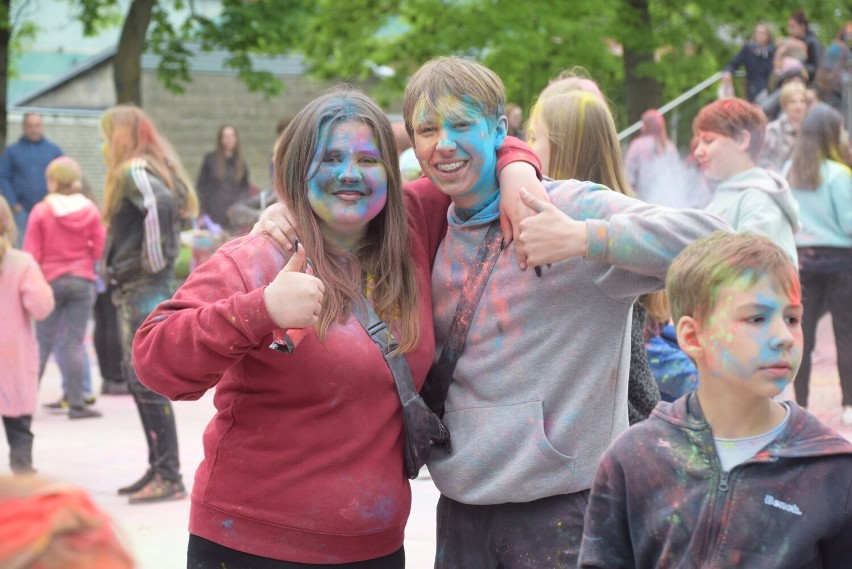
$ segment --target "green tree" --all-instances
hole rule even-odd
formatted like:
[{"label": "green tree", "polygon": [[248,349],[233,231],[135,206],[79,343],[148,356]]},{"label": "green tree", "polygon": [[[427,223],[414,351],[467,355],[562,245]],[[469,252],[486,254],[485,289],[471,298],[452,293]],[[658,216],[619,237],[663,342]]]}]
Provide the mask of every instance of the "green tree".
[{"label": "green tree", "polygon": [[739,0],[709,0],[702,2],[683,2],[679,0],[635,0],[554,2],[547,0],[319,0],[301,46],[314,74],[355,80],[370,77],[377,66],[389,66],[397,74],[380,80],[386,100],[399,95],[411,73],[429,57],[451,54],[473,56],[496,71],[506,84],[508,98],[527,107],[549,80],[563,70],[579,65],[587,69],[615,104],[621,122],[637,119],[646,108],[656,107],[721,70],[760,20],[766,20],[783,32],[788,14],[801,5],[820,31],[823,41],[829,40],[839,26],[846,0],[770,0],[758,3]]},{"label": "green tree", "polygon": [[[230,53],[224,65],[235,71],[251,90],[259,90],[271,95],[280,92],[281,84],[271,73],[254,69],[251,58],[252,54],[278,54],[292,50],[310,12],[311,3],[307,0],[222,0],[222,11],[214,20],[197,14],[191,1],[179,0],[160,2],[156,0],[132,0],[128,11],[121,21],[122,29],[114,64],[114,83],[118,102],[142,104],[141,79],[141,57],[146,49],[160,57],[157,73],[160,81],[173,92],[182,92],[185,84],[191,80],[188,64],[196,45],[202,50],[222,50]],[[83,24],[85,35],[97,34],[104,26],[115,22],[119,7],[119,0],[70,0]],[[180,22],[175,23],[169,16],[188,8],[188,15]]]}]

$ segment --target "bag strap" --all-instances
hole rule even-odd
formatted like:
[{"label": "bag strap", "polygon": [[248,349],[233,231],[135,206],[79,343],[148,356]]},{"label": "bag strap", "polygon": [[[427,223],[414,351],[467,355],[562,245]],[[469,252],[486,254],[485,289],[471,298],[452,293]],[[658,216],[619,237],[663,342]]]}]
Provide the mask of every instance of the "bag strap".
[{"label": "bag strap", "polygon": [[439,416],[443,416],[444,404],[458,359],[461,355],[476,308],[502,249],[502,240],[499,223],[494,221],[481,242],[474,265],[470,268],[446,339],[438,361],[431,368],[420,394],[433,412]]},{"label": "bag strap", "polygon": [[398,346],[389,331],[387,324],[381,320],[365,297],[361,294],[361,302],[352,302],[352,311],[362,326],[379,348],[392,373],[401,402],[403,406],[417,395],[408,363],[401,355],[389,355]]}]

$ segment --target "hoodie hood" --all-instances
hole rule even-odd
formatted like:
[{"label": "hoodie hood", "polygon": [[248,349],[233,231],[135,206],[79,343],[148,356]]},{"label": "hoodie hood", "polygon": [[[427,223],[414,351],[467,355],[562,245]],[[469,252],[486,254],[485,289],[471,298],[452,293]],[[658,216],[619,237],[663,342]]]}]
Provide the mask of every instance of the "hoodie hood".
[{"label": "hoodie hood", "polygon": [[[852,455],[852,444],[833,430],[822,424],[819,420],[792,401],[785,401],[790,409],[790,420],[781,435],[757,455],[758,459],[771,456],[789,458],[848,454]],[[710,429],[694,391],[671,403],[660,402],[651,414],[680,428],[697,431]]]},{"label": "hoodie hood", "polygon": [[776,202],[795,231],[800,230],[799,213],[799,206],[792,194],[787,180],[777,173],[759,167],[755,167],[740,173],[719,184],[716,189],[716,195],[720,197],[725,193],[736,193],[748,189],[757,189],[766,193]]},{"label": "hoodie hood", "polygon": [[98,207],[90,200],[81,193],[71,194],[72,195],[56,194],[49,194],[45,197],[44,201],[59,224],[72,229],[82,229],[89,226],[93,217],[97,218],[99,215]]}]

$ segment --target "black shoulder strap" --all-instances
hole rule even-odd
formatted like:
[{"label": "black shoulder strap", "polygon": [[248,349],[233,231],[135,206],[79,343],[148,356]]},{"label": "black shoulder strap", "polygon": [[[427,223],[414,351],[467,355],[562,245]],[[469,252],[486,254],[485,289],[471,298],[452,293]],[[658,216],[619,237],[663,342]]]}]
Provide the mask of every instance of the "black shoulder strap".
[{"label": "black shoulder strap", "polygon": [[389,355],[397,346],[391,335],[385,322],[380,319],[368,301],[362,295],[361,302],[352,302],[352,312],[371,338],[379,347],[392,373],[401,402],[403,406],[417,395],[409,367],[402,355]]},{"label": "black shoulder strap", "polygon": [[475,264],[470,269],[439,359],[431,368],[420,394],[432,411],[439,416],[443,416],[444,404],[458,359],[462,353],[468,332],[476,309],[502,248],[502,240],[499,223],[494,221],[483,239],[478,252]]}]

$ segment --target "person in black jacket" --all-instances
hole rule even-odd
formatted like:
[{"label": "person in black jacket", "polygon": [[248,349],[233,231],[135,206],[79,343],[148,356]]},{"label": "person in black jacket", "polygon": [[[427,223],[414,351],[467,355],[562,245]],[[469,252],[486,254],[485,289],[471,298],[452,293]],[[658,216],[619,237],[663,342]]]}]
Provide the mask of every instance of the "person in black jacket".
[{"label": "person in black jacket", "polygon": [[221,126],[218,132],[216,150],[206,154],[199,174],[197,187],[201,213],[209,216],[211,220],[228,231],[232,230],[228,215],[228,209],[235,204],[249,198],[249,170],[240,148],[238,134],[234,126],[225,124]]},{"label": "person in black jacket", "polygon": [[804,42],[807,47],[807,54],[804,63],[809,76],[809,81],[813,82],[822,57],[823,47],[821,43],[814,33],[810,30],[809,23],[803,10],[799,9],[788,17],[787,30],[789,35]]},{"label": "person in black jacket", "polygon": [[722,80],[731,85],[733,73],[739,68],[744,66],[746,71],[747,100],[753,102],[759,93],[768,89],[768,81],[773,69],[773,61],[775,49],[771,27],[766,22],[760,22],[755,26],[753,34],[753,41],[747,42],[726,67]]}]

